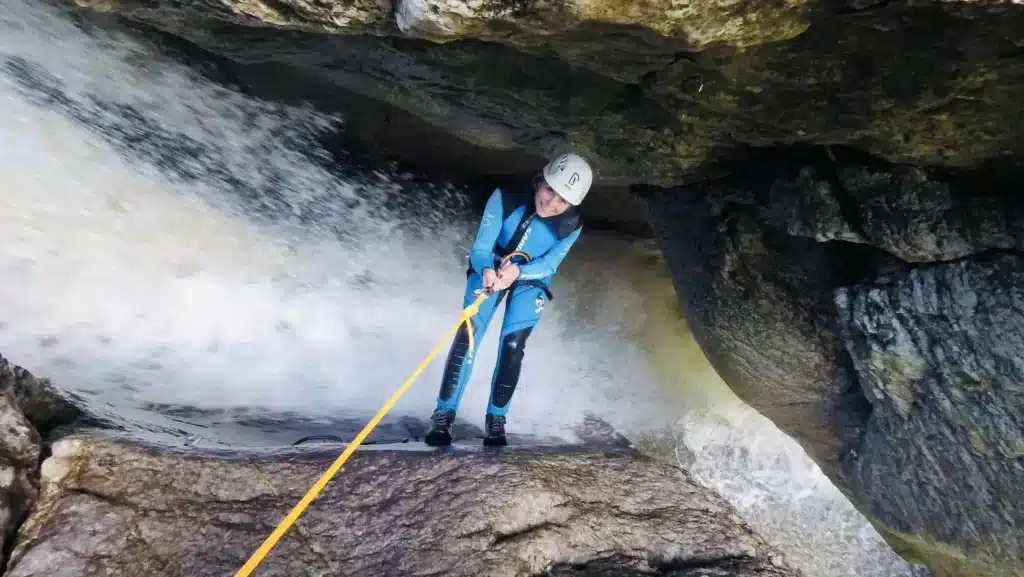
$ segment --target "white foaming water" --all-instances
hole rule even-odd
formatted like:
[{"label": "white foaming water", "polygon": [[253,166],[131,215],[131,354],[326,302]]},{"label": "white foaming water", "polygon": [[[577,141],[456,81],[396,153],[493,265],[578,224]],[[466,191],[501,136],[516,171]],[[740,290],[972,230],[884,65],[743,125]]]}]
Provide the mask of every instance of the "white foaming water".
[{"label": "white foaming water", "polygon": [[[426,214],[426,224],[405,221],[384,211],[378,202],[399,185],[381,174],[369,183],[342,180],[296,146],[311,147],[305,135],[329,122],[309,112],[260,104],[201,81],[185,70],[147,54],[143,47],[116,35],[86,36],[56,15],[4,0],[0,52],[3,57],[0,169],[7,177],[0,194],[0,228],[6,232],[1,267],[0,347],[7,357],[68,387],[108,401],[184,404],[202,408],[261,407],[316,416],[346,411],[373,413],[458,319],[471,223],[443,221],[459,212]],[[580,323],[565,324],[557,309],[573,298],[568,282],[530,342],[530,355],[514,405],[514,431],[556,435],[564,425],[578,424],[584,410],[605,405],[602,387],[628,379],[639,403],[644,395],[643,357],[609,327],[584,332]],[[497,315],[477,361],[478,369],[463,402],[462,419],[482,424],[500,319]],[[393,411],[426,417],[432,409],[447,346]],[[601,287],[605,297],[628,290],[628,279]],[[269,204],[274,223],[251,217],[250,210]],[[586,258],[588,242],[581,242],[573,258]],[[131,138],[131,155],[114,148]],[[589,359],[595,349],[604,351],[596,362]],[[256,198],[240,202],[240,190]],[[340,241],[331,228],[345,231]]]},{"label": "white foaming water", "polygon": [[[464,260],[474,222],[449,222],[460,211],[433,210],[424,226],[381,210],[379,201],[402,184],[384,174],[372,179],[342,179],[309,154],[308,135],[330,122],[310,112],[256,103],[205,82],[114,33],[83,34],[60,15],[13,0],[0,0],[0,226],[5,247],[0,256],[0,353],[70,389],[122,407],[149,401],[201,407],[262,407],[314,416],[376,410],[456,320],[463,288]],[[740,403],[692,352],[692,338],[673,321],[670,286],[641,261],[640,251],[622,242],[585,235],[564,266],[544,319],[532,337],[510,417],[512,431],[557,435],[591,409],[631,437],[648,433],[696,451],[695,473],[736,505],[758,529],[811,575],[877,577],[903,574],[905,568],[790,440]],[[460,418],[481,424],[496,347],[501,310],[483,342]],[[426,416],[432,408],[445,352],[441,353],[392,412]],[[254,209],[264,209],[273,219],[254,217]],[[442,204],[457,197],[442,190]]]},{"label": "white foaming water", "polygon": [[695,415],[681,421],[677,439],[678,446],[687,446],[689,455],[678,455],[679,462],[707,486],[712,487],[735,506],[756,531],[781,544],[791,561],[809,574],[855,576],[870,575],[910,575],[910,566],[895,554],[876,532],[803,452],[797,443],[783,434],[769,420],[737,401],[731,411],[722,406],[712,414]]}]

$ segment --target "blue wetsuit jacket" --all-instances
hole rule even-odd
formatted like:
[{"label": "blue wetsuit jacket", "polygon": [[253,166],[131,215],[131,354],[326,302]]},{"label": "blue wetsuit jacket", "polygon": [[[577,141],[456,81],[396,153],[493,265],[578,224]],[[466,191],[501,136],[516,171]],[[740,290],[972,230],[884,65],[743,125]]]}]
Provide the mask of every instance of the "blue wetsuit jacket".
[{"label": "blue wetsuit jacket", "polygon": [[546,219],[535,215],[534,187],[528,186],[514,186],[495,189],[486,204],[474,242],[470,250],[469,259],[471,270],[481,275],[486,268],[494,269],[502,257],[512,252],[521,251],[529,255],[531,260],[526,264],[520,264],[520,275],[517,281],[540,281],[545,287],[549,285],[560,264],[582,232],[582,225],[578,207],[571,207],[561,214]]},{"label": "blue wetsuit jacket", "polygon": [[[478,340],[482,339],[501,298],[506,294],[510,295],[503,321],[497,362],[492,377],[488,414],[505,416],[518,381],[527,338],[539,320],[544,301],[544,293],[551,300],[550,283],[560,264],[582,232],[582,225],[578,207],[571,207],[560,215],[548,218],[536,217],[534,197],[537,183],[528,181],[519,185],[500,187],[493,191],[485,207],[475,239],[468,256],[467,282],[464,295],[464,308],[477,298],[473,292],[482,287],[482,274],[487,267],[496,270],[503,256],[520,250],[530,256],[529,262],[520,265],[520,276],[506,292],[486,298],[472,319]],[[468,334],[462,326],[454,339],[448,357],[437,401],[438,409],[456,411],[472,371],[468,350]]]}]

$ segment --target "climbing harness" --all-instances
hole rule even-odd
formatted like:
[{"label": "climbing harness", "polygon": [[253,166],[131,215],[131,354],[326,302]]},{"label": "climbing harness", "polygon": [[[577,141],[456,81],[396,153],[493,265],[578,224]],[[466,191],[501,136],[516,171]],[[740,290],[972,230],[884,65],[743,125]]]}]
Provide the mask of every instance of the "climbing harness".
[{"label": "climbing harness", "polygon": [[[479,312],[479,307],[491,293],[479,288],[475,301],[461,311],[459,320],[419,365],[403,384],[398,388],[341,454],[292,509],[234,576],[237,577],[248,577],[337,472],[373,429],[442,349],[454,336],[462,324],[466,323],[469,340],[469,354],[474,351],[474,338],[471,318]],[[517,251],[505,256],[501,262],[501,269],[515,256],[524,257],[527,261],[531,259],[525,252]]]}]

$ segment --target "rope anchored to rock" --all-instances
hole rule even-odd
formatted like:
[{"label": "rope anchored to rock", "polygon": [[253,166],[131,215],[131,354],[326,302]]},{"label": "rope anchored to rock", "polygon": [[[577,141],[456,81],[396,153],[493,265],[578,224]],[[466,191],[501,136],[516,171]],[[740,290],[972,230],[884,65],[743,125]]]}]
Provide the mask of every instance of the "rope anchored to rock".
[{"label": "rope anchored to rock", "polygon": [[[462,310],[458,321],[428,355],[421,362],[401,386],[397,389],[376,414],[278,525],[235,575],[235,577],[248,577],[322,490],[375,427],[422,372],[454,336],[462,325],[466,324],[469,340],[468,354],[472,355],[475,344],[471,319],[479,312],[479,307],[491,293],[480,288],[475,300]],[[503,257],[499,271],[515,256],[523,257],[528,261],[530,256],[520,250]]]}]

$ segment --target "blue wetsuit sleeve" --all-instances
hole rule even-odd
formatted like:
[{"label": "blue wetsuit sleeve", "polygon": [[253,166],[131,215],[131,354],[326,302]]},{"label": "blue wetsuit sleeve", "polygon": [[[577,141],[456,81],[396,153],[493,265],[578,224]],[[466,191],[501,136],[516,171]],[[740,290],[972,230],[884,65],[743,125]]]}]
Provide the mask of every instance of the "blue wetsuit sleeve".
[{"label": "blue wetsuit sleeve", "polygon": [[482,274],[484,269],[494,267],[494,248],[503,224],[501,190],[496,188],[490,197],[485,207],[475,239],[470,251],[470,265],[476,273]]},{"label": "blue wetsuit sleeve", "polygon": [[529,280],[542,278],[554,275],[557,271],[558,267],[582,232],[582,227],[576,230],[568,236],[552,246],[550,250],[540,257],[520,266],[520,274],[519,279],[524,280]]}]

